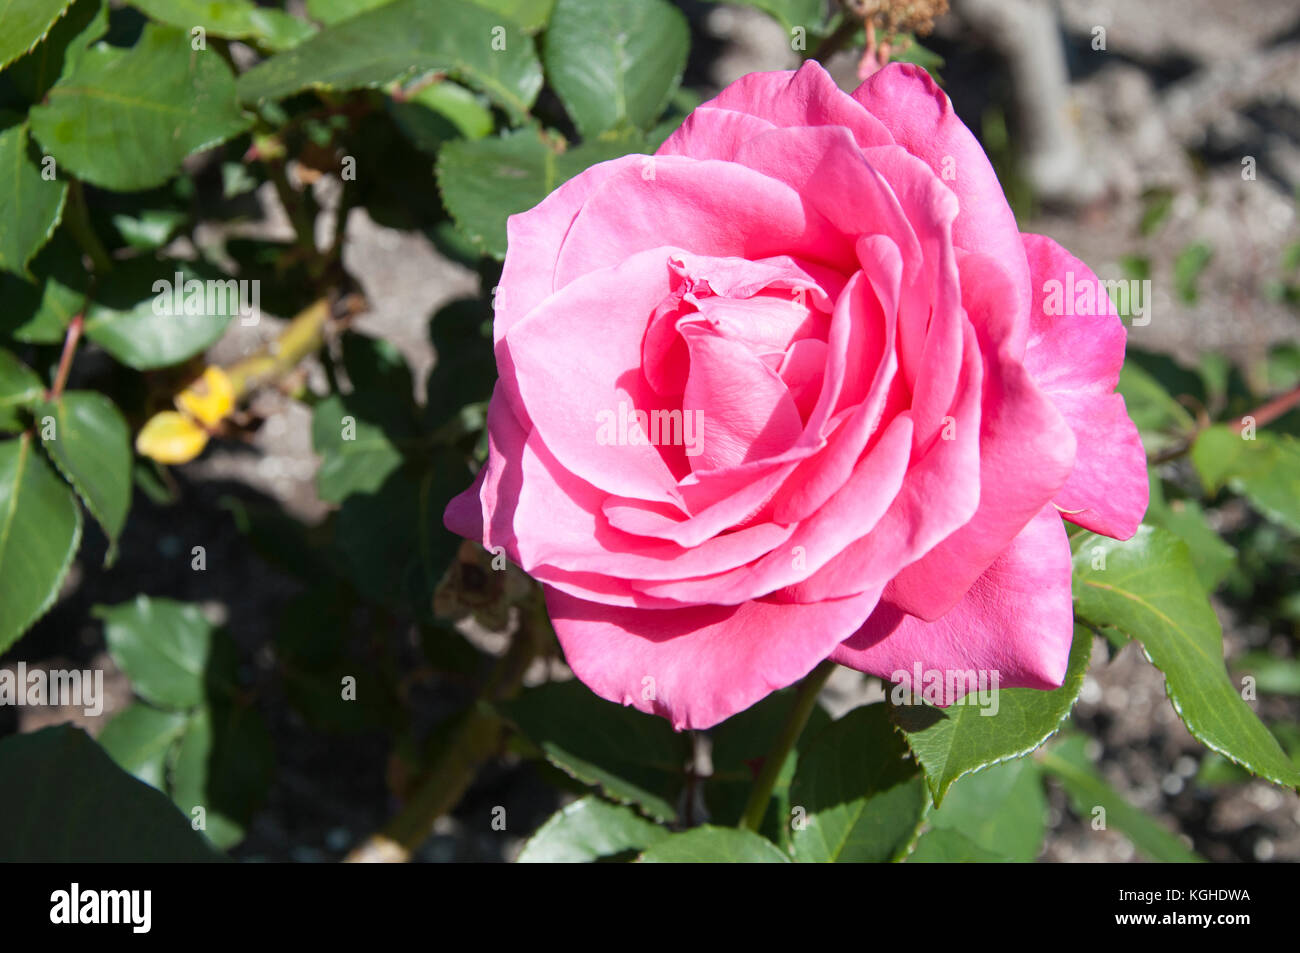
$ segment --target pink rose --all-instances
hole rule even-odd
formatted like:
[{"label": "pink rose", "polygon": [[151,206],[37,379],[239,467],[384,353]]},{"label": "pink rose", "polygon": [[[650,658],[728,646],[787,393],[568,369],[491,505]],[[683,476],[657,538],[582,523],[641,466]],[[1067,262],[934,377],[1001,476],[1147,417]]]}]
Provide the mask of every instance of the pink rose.
[{"label": "pink rose", "polygon": [[447,507],[447,526],[506,554],[544,584],[549,612],[571,668],[598,695],[669,717],[676,728],[707,728],[801,678],[825,658],[886,678],[900,670],[997,672],[1000,687],[1052,688],[1063,681],[1072,634],[1070,551],[1062,519],[1120,539],[1135,533],[1149,498],[1143,449],[1116,386],[1126,332],[1089,269],[1046,237],[1021,234],[983,151],[925,72],[908,64],[885,67],[849,96],[811,61],[798,71],[747,75],[696,111],[653,157],[633,155],[594,166],[509,223],[509,248],[497,300],[494,335],[500,376],[489,410],[490,455],[474,486]]}]

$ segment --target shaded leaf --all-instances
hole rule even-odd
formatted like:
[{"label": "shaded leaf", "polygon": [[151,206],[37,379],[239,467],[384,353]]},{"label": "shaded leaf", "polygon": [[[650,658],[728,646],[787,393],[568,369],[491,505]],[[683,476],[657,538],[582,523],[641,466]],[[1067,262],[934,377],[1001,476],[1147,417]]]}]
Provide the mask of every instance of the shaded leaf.
[{"label": "shaded leaf", "polygon": [[45,390],[39,377],[29,368],[8,351],[0,349],[0,432],[10,433],[22,430],[26,425],[20,411],[43,398]]},{"label": "shaded leaf", "polygon": [[1045,834],[1047,809],[1040,769],[1034,759],[1023,757],[990,766],[964,777],[951,788],[941,807],[929,816],[930,827],[958,831],[982,850],[1010,861],[1032,862],[1041,851]]},{"label": "shaded leaf", "polygon": [[22,779],[22,783],[0,785],[0,860],[8,862],[47,863],[60,862],[186,862],[215,860],[219,858],[162,793],[124,773],[83,730],[63,725],[0,740],[0,777]]},{"label": "shaded leaf", "polygon": [[1086,739],[1077,735],[1066,739],[1041,753],[1039,757],[1043,769],[1061,782],[1076,812],[1089,823],[1097,816],[1094,812],[1097,807],[1104,808],[1106,825],[1120,831],[1150,860],[1168,863],[1200,862],[1202,858],[1153,818],[1131,805],[1107,784],[1087,757],[1085,750]]},{"label": "shaded leaf", "polygon": [[605,794],[623,804],[636,804],[657,821],[674,821],[677,817],[676,802],[684,784],[685,767],[691,755],[689,735],[673,731],[666,720],[603,700],[577,681],[544,684],[524,691],[517,699],[501,704],[502,713],[556,766],[581,782],[600,787]]},{"label": "shaded leaf", "polygon": [[218,847],[228,848],[243,840],[247,825],[269,790],[274,770],[274,757],[270,735],[259,713],[250,707],[220,701],[214,705],[205,705],[192,715],[179,742],[171,768],[173,802],[189,816],[194,817],[196,808],[202,808],[207,838]]},{"label": "shaded leaf", "polygon": [[105,726],[98,739],[100,746],[123,769],[145,783],[160,790],[165,788],[168,756],[174,744],[184,731],[188,720],[185,714],[160,710],[141,703],[133,703],[113,717]]},{"label": "shaded leaf", "polygon": [[803,812],[794,816],[793,844],[795,857],[802,862],[888,862],[901,858],[916,837],[929,805],[923,778],[901,735],[891,725],[886,704],[872,704],[853,710],[819,734],[800,759],[789,797],[792,812]]}]

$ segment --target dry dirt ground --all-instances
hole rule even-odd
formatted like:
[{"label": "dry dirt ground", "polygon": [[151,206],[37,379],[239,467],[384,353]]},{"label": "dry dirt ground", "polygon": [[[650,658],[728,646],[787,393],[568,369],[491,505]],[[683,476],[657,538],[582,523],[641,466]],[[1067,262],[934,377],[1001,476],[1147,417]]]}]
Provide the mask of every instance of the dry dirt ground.
[{"label": "dry dirt ground", "polygon": [[[1133,344],[1190,359],[1206,349],[1249,361],[1276,340],[1296,339],[1296,314],[1264,298],[1285,244],[1297,240],[1295,191],[1300,179],[1300,8],[1291,0],[1262,0],[1237,6],[1214,0],[1060,0],[1071,79],[1070,115],[1106,189],[1086,207],[1038,211],[1021,226],[1055,237],[1104,276],[1117,276],[1121,256],[1138,253],[1150,258],[1156,298],[1151,324],[1132,333]],[[91,604],[119,602],[141,592],[202,602],[224,621],[246,652],[254,681],[269,683],[271,620],[297,587],[249,553],[220,500],[225,496],[275,499],[305,521],[319,520],[327,509],[314,493],[309,411],[280,395],[264,395],[256,408],[268,418],[251,447],[218,446],[180,472],[183,505],[159,510],[138,494],[116,569],[99,570],[102,541],[90,540],[58,606],[20,646],[29,663],[88,663],[107,669],[110,694],[105,716],[86,725],[94,733],[129,697],[129,688],[102,651],[102,634],[86,613]],[[1108,665],[1094,664],[1078,707],[1078,722],[1099,741],[1102,771],[1131,800],[1185,833],[1205,855],[1217,861],[1300,860],[1300,798],[1260,781],[1214,792],[1189,783],[1203,753],[1171,711],[1158,674],[1131,645]],[[338,859],[394,807],[384,781],[386,751],[371,738],[335,739],[307,731],[271,694],[265,708],[278,744],[279,782],[238,856],[306,861]],[[348,221],[346,262],[371,303],[359,327],[397,343],[421,379],[436,359],[427,338],[428,319],[443,303],[478,292],[476,275],[440,255],[424,234],[382,228],[357,209]],[[527,765],[503,764],[486,770],[456,814],[439,822],[420,859],[510,859],[520,839],[557,806],[556,797]],[[697,33],[686,83],[708,92],[749,71],[795,65],[783,31],[754,11],[683,1]],[[978,130],[986,106],[1005,93],[1005,69],[954,21],[943,22],[932,44],[949,58],[944,79],[964,120]],[[1051,797],[1049,835],[1041,859],[1057,861],[1131,861],[1135,851],[1118,833],[1096,831],[1072,813],[1058,790]],[[1181,304],[1167,291],[1177,251],[1197,240],[1215,249],[1196,305]],[[835,710],[879,694],[879,687],[845,670],[830,684],[824,701]],[[275,332],[278,323],[270,317],[255,329],[236,326],[219,346],[222,361],[250,351]],[[1170,216],[1152,237],[1139,234],[1144,195],[1155,189],[1173,190]],[[272,192],[258,193],[263,216],[245,229],[257,234],[290,234]],[[63,712],[0,711],[0,732],[65,719]],[[494,804],[507,806],[511,830],[503,836],[462,820]],[[1242,630],[1225,614],[1230,653],[1258,643],[1268,634]],[[190,572],[187,553],[199,542],[208,548],[208,572]],[[852,85],[853,62],[843,59],[831,65],[844,85]],[[1092,51],[1088,41],[1097,25],[1107,29],[1107,50]],[[1257,158],[1258,177],[1244,182],[1240,162],[1246,154]],[[1283,701],[1272,716],[1299,721],[1296,700]]]}]

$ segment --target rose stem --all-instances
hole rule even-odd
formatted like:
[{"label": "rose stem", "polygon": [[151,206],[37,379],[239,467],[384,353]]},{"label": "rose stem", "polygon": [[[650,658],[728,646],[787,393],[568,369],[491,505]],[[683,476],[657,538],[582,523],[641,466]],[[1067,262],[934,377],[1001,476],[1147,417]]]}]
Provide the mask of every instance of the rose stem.
[{"label": "rose stem", "polygon": [[821,690],[837,665],[826,659],[800,682],[792,708],[778,739],[764,760],[747,802],[738,827],[757,832],[765,815],[777,779],[790,753],[802,732],[811,713]]}]

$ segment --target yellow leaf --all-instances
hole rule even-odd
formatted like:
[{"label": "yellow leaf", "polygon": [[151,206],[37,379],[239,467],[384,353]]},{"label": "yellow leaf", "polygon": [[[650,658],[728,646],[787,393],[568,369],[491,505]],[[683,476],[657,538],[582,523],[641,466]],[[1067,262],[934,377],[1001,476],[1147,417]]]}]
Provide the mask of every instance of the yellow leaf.
[{"label": "yellow leaf", "polygon": [[177,408],[208,427],[213,427],[228,415],[234,407],[235,393],[230,379],[220,367],[208,366],[201,377],[174,398]]},{"label": "yellow leaf", "polygon": [[209,439],[209,434],[190,418],[176,411],[162,411],[148,421],[137,436],[135,446],[140,454],[164,464],[181,464],[192,460],[201,453]]}]

